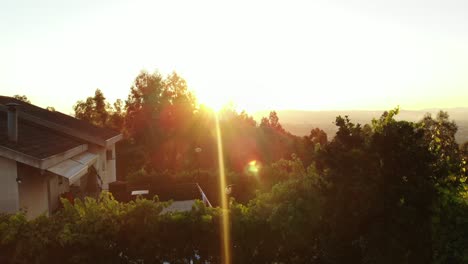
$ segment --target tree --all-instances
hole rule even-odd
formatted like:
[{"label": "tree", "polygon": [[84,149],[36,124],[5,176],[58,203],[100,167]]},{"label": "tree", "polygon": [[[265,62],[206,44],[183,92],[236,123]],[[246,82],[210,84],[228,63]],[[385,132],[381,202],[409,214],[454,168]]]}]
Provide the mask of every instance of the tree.
[{"label": "tree", "polygon": [[365,233],[363,229],[368,217],[374,196],[375,185],[371,180],[373,175],[376,170],[374,162],[369,162],[369,153],[364,135],[359,124],[352,123],[348,116],[343,117],[338,116],[335,123],[338,127],[338,131],[332,141],[323,148],[318,157],[319,162],[324,165],[323,174],[324,183],[321,187],[321,191],[324,195],[323,230],[321,234],[321,244],[323,248],[323,254],[322,258],[330,263],[358,263],[363,257],[358,243],[360,235]]},{"label": "tree", "polygon": [[433,165],[435,158],[429,150],[429,145],[424,136],[424,131],[416,128],[414,123],[398,121],[385,122],[380,129],[374,132],[371,151],[375,154],[375,163],[377,167],[377,187],[375,195],[375,204],[371,215],[373,219],[380,219],[370,224],[371,228],[368,232],[367,241],[365,248],[367,257],[380,263],[427,263],[432,262],[431,209],[437,198],[436,186],[437,182],[434,178],[435,171]]},{"label": "tree", "polygon": [[455,140],[455,135],[457,131],[457,126],[454,122],[449,120],[448,113],[440,111],[434,120],[429,113],[418,123],[425,131],[425,137],[429,144],[429,150],[433,155],[435,160],[433,164],[435,172],[433,177],[436,184],[437,198],[433,205],[432,227],[434,263],[464,263],[468,261],[468,251],[463,245],[468,244],[468,221],[463,219],[468,219],[468,189],[467,180],[468,176],[467,172],[466,153],[466,143],[459,147]]},{"label": "tree", "polygon": [[[298,159],[288,161],[279,162],[276,173],[283,174],[290,174],[287,180],[278,183],[270,190],[261,192],[245,206],[231,202],[232,225],[234,245],[234,263],[320,263],[320,255],[319,236],[321,225],[322,198],[318,189],[320,179],[314,171],[304,169]],[[296,169],[290,170],[283,167],[284,163]]]},{"label": "tree", "polygon": [[[429,142],[429,150],[437,157],[437,161],[433,166],[441,171],[436,176],[442,181],[439,183],[446,187],[457,187],[460,183],[460,178],[463,174],[462,171],[462,155],[460,155],[460,149],[455,139],[455,135],[458,129],[458,128],[454,121],[449,121],[449,116],[447,112],[440,111],[434,120],[429,113],[417,124],[424,130],[424,134],[427,142]],[[451,177],[446,177],[447,173]]]},{"label": "tree", "polygon": [[157,72],[152,74],[145,72],[141,72],[136,78],[126,102],[126,107],[125,126],[129,136],[135,144],[139,146],[148,157],[145,161],[146,164],[155,168],[164,168],[173,170],[183,166],[183,158],[188,151],[192,151],[188,147],[193,144],[190,129],[193,124],[193,116],[195,109],[196,102],[193,94],[189,91],[185,81],[181,77],[174,73],[164,78]]},{"label": "tree", "polygon": [[108,118],[107,122],[111,128],[121,130],[121,132],[125,133],[124,123],[125,115],[123,101],[120,99],[118,99],[114,102],[112,110]]},{"label": "tree", "polygon": [[96,89],[95,93],[93,97],[89,97],[84,101],[80,100],[74,105],[75,117],[86,121],[98,126],[103,127],[108,127],[108,123],[112,110],[110,104],[106,102],[106,99],[100,89]]},{"label": "tree", "polygon": [[[426,126],[404,121],[396,121],[393,117],[398,111],[385,112],[379,119],[372,121],[372,127],[364,129],[358,124],[351,123],[348,117],[338,117],[336,121],[338,131],[334,139],[320,153],[320,158],[325,165],[323,191],[325,197],[324,212],[324,232],[322,238],[324,249],[324,258],[333,263],[430,263],[433,258],[432,220],[434,207],[440,199],[439,187],[450,179],[451,165],[443,164],[451,159],[440,159],[441,147],[434,147],[433,138],[427,136],[432,126]],[[454,133],[446,133],[447,138],[440,141],[452,142]],[[444,153],[454,153],[449,144],[445,145]],[[434,148],[440,151],[434,152]]]},{"label": "tree", "polygon": [[270,129],[277,132],[281,133],[285,133],[286,132],[282,126],[279,121],[279,117],[277,115],[276,111],[271,111],[268,118],[264,117],[261,120],[260,127],[266,129]]},{"label": "tree", "polygon": [[285,130],[280,123],[276,111],[271,111],[268,118],[264,117],[261,120],[259,127],[259,131],[257,140],[260,146],[261,152],[263,154],[264,162],[268,163],[276,161],[282,158],[286,159],[290,157],[291,155],[299,152],[303,152],[301,149],[303,143],[301,139],[291,134]]},{"label": "tree", "polygon": [[463,159],[462,160],[462,168],[463,174],[465,174],[465,177],[468,173],[468,141],[467,141],[461,145],[460,148],[460,152]]},{"label": "tree", "polygon": [[312,129],[309,135],[310,136],[306,136],[306,139],[314,146],[318,144],[322,145],[320,146],[325,146],[328,142],[327,135],[322,129],[316,128],[314,129]]},{"label": "tree", "polygon": [[30,104],[31,102],[27,97],[26,95],[15,95],[12,97],[16,99]]},{"label": "tree", "polygon": [[467,141],[463,143],[460,148],[461,149],[461,153],[462,153],[465,159],[465,161],[468,157],[468,141]]}]

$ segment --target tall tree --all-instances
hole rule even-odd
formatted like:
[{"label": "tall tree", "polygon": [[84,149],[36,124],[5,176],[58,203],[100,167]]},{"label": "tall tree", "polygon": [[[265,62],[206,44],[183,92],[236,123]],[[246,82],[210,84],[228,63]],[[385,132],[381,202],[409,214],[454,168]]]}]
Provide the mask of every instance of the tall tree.
[{"label": "tall tree", "polygon": [[[456,186],[460,183],[462,156],[461,157],[459,147],[455,139],[455,135],[458,129],[458,128],[454,121],[450,121],[448,113],[440,110],[435,119],[429,114],[428,114],[417,124],[424,129],[426,141],[429,142],[429,149],[437,158],[436,164],[433,165],[442,171],[436,176],[444,178],[446,181],[439,183],[448,186]],[[447,172],[451,177],[445,178]]]},{"label": "tall tree", "polygon": [[125,126],[131,139],[139,146],[149,159],[145,162],[154,167],[174,169],[183,163],[183,157],[185,152],[189,151],[188,146],[190,145],[189,140],[185,137],[190,133],[189,128],[192,121],[196,103],[194,96],[188,89],[185,81],[175,73],[171,74],[167,78],[163,78],[158,72],[152,74],[143,71],[136,78],[126,102],[126,109]]},{"label": "tall tree", "polygon": [[76,118],[84,120],[94,124],[98,126],[105,127],[109,125],[108,123],[109,117],[112,111],[111,105],[107,102],[105,97],[100,89],[96,89],[95,93],[93,97],[88,97],[85,101],[81,100],[77,102],[74,106],[75,116]]},{"label": "tall tree", "polygon": [[[326,201],[324,207],[324,234],[323,241],[325,258],[332,263],[430,263],[433,258],[432,220],[434,216],[434,207],[441,198],[438,187],[454,181],[452,174],[456,169],[455,145],[449,143],[454,141],[454,127],[445,121],[446,117],[442,115],[437,123],[426,118],[426,125],[394,120],[398,109],[383,113],[381,118],[373,121],[371,130],[351,123],[348,117],[338,117],[336,121],[338,131],[334,139],[320,153],[320,158],[326,166],[324,179],[327,180],[322,189]],[[445,142],[440,146],[437,142]]]}]

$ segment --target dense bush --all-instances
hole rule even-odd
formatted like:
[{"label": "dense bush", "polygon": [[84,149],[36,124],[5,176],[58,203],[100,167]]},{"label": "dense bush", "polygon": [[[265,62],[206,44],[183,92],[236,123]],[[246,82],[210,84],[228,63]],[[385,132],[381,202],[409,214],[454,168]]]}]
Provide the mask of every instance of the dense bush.
[{"label": "dense bush", "polygon": [[[64,209],[49,217],[43,216],[27,222],[23,214],[9,215],[2,215],[0,219],[0,252],[5,263],[159,263],[166,261],[173,263],[187,263],[187,261],[219,263],[220,254],[220,208],[206,208],[202,202],[197,202],[190,212],[184,212],[161,214],[162,210],[169,202],[159,202],[157,198],[153,200],[138,199],[128,203],[121,203],[115,200],[110,193],[104,192],[98,200],[87,198],[83,201],[76,200],[73,205],[63,199]],[[275,186],[271,192],[260,193],[246,206],[231,200],[231,222],[233,259],[237,263],[255,262],[264,263],[282,260],[289,262],[302,262],[317,255],[316,245],[309,242],[317,235],[320,212],[320,200],[316,187],[316,180],[311,172],[306,172],[298,158],[290,161],[281,161],[275,165],[284,167],[277,173],[299,174]],[[286,172],[292,167],[294,171]]]},{"label": "dense bush", "polygon": [[166,260],[175,263],[184,263],[188,260],[192,259],[216,261],[219,247],[218,224],[218,209],[207,208],[200,202],[196,204],[192,211],[183,213],[161,214],[162,209],[168,204],[153,200],[138,199],[129,203],[120,203],[113,199],[110,193],[103,193],[98,200],[88,198],[82,202],[78,200],[72,205],[64,200],[64,209],[58,213],[50,217],[43,216],[30,221],[26,220],[22,214],[2,217],[0,226],[1,252],[4,257],[12,263],[161,263]]}]

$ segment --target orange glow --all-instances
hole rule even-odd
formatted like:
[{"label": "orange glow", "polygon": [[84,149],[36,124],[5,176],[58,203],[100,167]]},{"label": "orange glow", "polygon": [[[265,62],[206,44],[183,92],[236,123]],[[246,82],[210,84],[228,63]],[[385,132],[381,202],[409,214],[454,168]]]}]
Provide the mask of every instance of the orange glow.
[{"label": "orange glow", "polygon": [[[230,1],[113,1],[111,6],[99,1],[75,1],[78,8],[61,9],[64,13],[46,8],[38,10],[22,1],[13,1],[0,9],[2,24],[8,25],[8,33],[2,35],[0,54],[0,85],[3,95],[26,94],[34,103],[44,107],[51,106],[65,113],[73,113],[72,106],[80,99],[86,98],[97,88],[101,88],[109,101],[127,98],[131,84],[142,68],[151,72],[157,69],[165,74],[176,70],[196,93],[201,102],[216,110],[229,101],[235,102],[238,109],[244,109],[250,113],[261,110],[301,109],[306,110],[340,110],[345,109],[384,110],[399,105],[404,109],[467,107],[468,89],[468,51],[465,16],[456,5],[444,5],[443,12],[435,8],[408,8],[394,9],[394,1]],[[420,17],[427,19],[423,25],[409,21]],[[47,17],[47,23],[37,23],[37,17]],[[61,6],[62,1],[52,0],[50,6]],[[157,28],[158,34],[147,34],[154,31],[155,25],[164,25]],[[135,41],[135,36],[145,36],[144,41]],[[23,12],[31,12],[38,16],[23,16]],[[165,10],[154,17],[154,10]],[[62,88],[66,82],[68,89]]]}]

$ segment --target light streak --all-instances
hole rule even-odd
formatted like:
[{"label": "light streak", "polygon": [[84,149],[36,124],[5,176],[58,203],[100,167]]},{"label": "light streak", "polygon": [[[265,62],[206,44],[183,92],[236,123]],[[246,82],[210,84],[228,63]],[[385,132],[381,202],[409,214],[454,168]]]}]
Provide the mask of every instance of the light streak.
[{"label": "light streak", "polygon": [[229,212],[227,196],[225,192],[226,186],[225,169],[224,164],[224,160],[222,140],[221,131],[219,122],[218,113],[215,112],[216,133],[217,141],[218,158],[219,170],[220,184],[221,208],[221,221],[222,223],[220,232],[222,245],[221,244],[222,256],[222,263],[227,264],[231,264],[231,250]]}]

